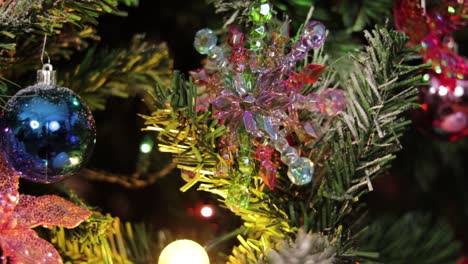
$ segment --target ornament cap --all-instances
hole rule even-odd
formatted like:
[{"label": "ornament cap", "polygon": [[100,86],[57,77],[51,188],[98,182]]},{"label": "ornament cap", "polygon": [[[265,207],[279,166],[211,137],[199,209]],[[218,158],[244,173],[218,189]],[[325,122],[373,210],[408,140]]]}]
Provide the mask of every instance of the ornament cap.
[{"label": "ornament cap", "polygon": [[37,84],[55,85],[56,83],[56,71],[53,70],[53,66],[51,64],[47,63],[43,65],[42,69],[38,70],[37,73]]}]

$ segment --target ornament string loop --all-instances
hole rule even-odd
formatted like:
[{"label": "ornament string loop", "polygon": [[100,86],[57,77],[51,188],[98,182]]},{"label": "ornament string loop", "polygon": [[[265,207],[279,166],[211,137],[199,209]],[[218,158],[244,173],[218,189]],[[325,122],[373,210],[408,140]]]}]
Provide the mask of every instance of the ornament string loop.
[{"label": "ornament string loop", "polygon": [[[53,70],[53,66],[50,63],[50,58],[48,54],[45,50],[47,41],[47,34],[45,34],[44,37],[42,48],[41,57],[42,69],[38,70],[37,73],[37,84],[55,85],[56,83],[55,73],[57,73]],[[44,63],[44,55],[48,56],[47,57],[47,63]]]}]

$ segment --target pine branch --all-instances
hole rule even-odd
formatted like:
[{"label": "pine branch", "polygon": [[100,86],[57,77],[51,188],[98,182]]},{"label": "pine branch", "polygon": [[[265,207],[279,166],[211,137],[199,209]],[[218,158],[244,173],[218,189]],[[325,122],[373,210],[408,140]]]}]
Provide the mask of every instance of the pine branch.
[{"label": "pine branch", "polygon": [[459,243],[455,242],[453,233],[450,227],[444,222],[432,220],[430,216],[419,213],[408,213],[400,217],[391,216],[387,215],[379,218],[371,224],[362,239],[360,250],[380,252],[378,258],[363,260],[363,263],[369,264],[373,263],[400,264],[408,264],[412,263],[425,264],[442,264],[455,263],[460,246]]},{"label": "pine branch", "polygon": [[426,66],[409,66],[406,58],[411,58],[412,52],[404,49],[405,38],[402,34],[388,31],[384,28],[378,28],[371,33],[365,32],[370,45],[361,56],[355,59],[356,63],[349,75],[341,76],[340,86],[346,88],[348,101],[347,111],[331,126],[337,128],[324,136],[326,142],[334,142],[331,146],[331,155],[323,156],[324,164],[329,174],[328,189],[335,195],[349,194],[354,197],[362,188],[355,189],[351,187],[363,180],[367,181],[385,171],[397,150],[401,149],[399,139],[409,122],[401,115],[407,110],[417,106],[415,100],[416,90],[413,86],[422,81],[418,71]]},{"label": "pine branch", "polygon": [[163,231],[157,233],[152,231],[142,224],[121,223],[119,219],[95,213],[91,218],[76,230],[68,230],[61,228],[55,228],[49,231],[49,235],[53,244],[60,253],[65,263],[156,263],[160,252],[164,246],[170,241],[172,241],[170,233]]},{"label": "pine branch", "polygon": [[392,6],[394,1],[388,0],[361,0],[359,1],[339,1],[338,5],[334,9],[342,16],[342,20],[344,25],[347,29],[348,33],[355,32],[360,32],[365,29],[369,25],[379,23],[384,23],[383,19],[388,18],[391,14]]},{"label": "pine branch", "polygon": [[[19,80],[25,72],[29,72],[37,64],[32,58],[39,58],[43,40],[45,34],[49,35],[49,42],[46,49],[49,55],[55,62],[62,58],[69,59],[72,53],[85,48],[89,46],[89,40],[99,40],[95,28],[98,16],[105,13],[111,13],[115,15],[126,15],[117,9],[118,0],[81,0],[75,1],[55,0],[5,0],[0,3],[0,78],[12,80]],[[128,4],[136,4],[138,0],[127,0]],[[64,34],[60,33],[63,28]]]},{"label": "pine branch", "polygon": [[156,82],[167,86],[171,75],[172,63],[169,57],[167,48],[165,44],[156,45],[145,42],[143,35],[136,35],[128,49],[108,50],[102,50],[98,51],[96,47],[90,49],[81,63],[72,72],[66,73],[59,78],[63,84],[79,93],[88,104],[91,109],[103,109],[105,106],[105,101],[109,96],[126,97],[133,95],[138,95],[148,100],[147,105],[153,110],[152,101],[148,96],[148,91],[152,90]]},{"label": "pine branch", "polygon": [[47,33],[59,33],[64,24],[69,23],[82,26],[98,24],[96,18],[103,13],[110,13],[124,15],[125,13],[117,9],[118,0],[93,0],[89,1],[85,0],[70,1],[36,0],[5,0],[0,5],[0,24],[14,34],[21,32],[36,31]]}]

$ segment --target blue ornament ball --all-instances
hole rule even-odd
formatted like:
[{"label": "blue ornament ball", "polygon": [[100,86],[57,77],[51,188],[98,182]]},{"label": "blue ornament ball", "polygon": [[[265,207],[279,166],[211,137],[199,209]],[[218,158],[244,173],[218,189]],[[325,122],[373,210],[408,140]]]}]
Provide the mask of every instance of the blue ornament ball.
[{"label": "blue ornament ball", "polygon": [[0,151],[7,163],[24,178],[35,182],[50,183],[60,181],[78,171],[89,158],[94,147],[96,136],[95,122],[91,112],[81,98],[69,89],[46,84],[37,84],[21,90],[8,101],[0,120]]}]

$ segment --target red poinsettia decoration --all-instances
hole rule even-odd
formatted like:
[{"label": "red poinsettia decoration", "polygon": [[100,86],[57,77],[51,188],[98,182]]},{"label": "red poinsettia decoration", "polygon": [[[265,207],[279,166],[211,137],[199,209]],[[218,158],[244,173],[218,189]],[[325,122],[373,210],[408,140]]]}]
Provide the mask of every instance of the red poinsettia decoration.
[{"label": "red poinsettia decoration", "polygon": [[3,252],[2,261],[4,262],[21,264],[26,263],[49,264],[62,263],[62,259],[56,249],[47,241],[39,237],[32,228],[39,226],[49,228],[53,226],[61,226],[67,228],[74,228],[90,216],[91,212],[60,197],[53,195],[46,195],[38,197],[19,194],[18,189],[19,179],[19,175],[5,163],[5,161],[0,156],[0,246]]}]

